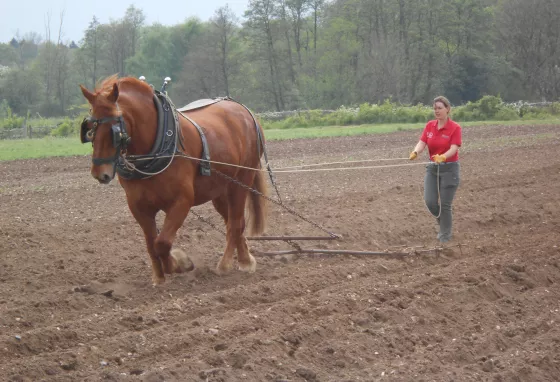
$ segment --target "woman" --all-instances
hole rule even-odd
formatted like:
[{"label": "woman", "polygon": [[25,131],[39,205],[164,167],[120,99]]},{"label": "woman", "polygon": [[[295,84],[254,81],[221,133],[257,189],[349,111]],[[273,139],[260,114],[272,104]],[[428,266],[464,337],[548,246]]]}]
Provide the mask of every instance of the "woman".
[{"label": "woman", "polygon": [[440,96],[434,99],[433,108],[436,119],[428,122],[414,150],[410,155],[410,160],[414,160],[427,146],[431,163],[426,166],[426,173],[424,181],[424,198],[427,208],[437,219],[439,226],[438,240],[443,243],[448,242],[452,236],[452,203],[460,181],[460,167],[458,159],[458,150],[461,145],[461,127],[448,117],[451,110],[450,103],[447,98]]}]

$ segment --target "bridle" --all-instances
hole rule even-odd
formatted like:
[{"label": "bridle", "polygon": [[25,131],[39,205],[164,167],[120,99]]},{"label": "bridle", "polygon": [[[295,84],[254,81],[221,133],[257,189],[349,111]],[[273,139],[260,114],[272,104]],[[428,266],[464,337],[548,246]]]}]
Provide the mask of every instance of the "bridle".
[{"label": "bridle", "polygon": [[[116,167],[119,159],[126,151],[131,139],[126,130],[125,123],[122,115],[115,116],[96,119],[91,116],[83,119],[81,126],[80,133],[81,143],[87,143],[91,142],[93,144],[97,130],[102,125],[111,122],[117,122],[111,124],[112,144],[116,150],[113,156],[101,158],[94,158],[92,155],[92,164],[98,166],[111,163],[113,167],[113,178],[116,171]],[[93,127],[89,127],[90,123]]]}]

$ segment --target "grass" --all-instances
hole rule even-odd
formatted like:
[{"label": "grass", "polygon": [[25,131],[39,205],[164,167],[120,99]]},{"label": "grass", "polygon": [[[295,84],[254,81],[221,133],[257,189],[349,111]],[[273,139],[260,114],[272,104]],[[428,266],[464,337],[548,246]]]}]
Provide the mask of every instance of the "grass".
[{"label": "grass", "polygon": [[391,133],[397,131],[420,129],[424,125],[416,124],[385,124],[381,125],[368,125],[346,126],[337,126],[315,127],[305,128],[283,129],[268,129],[264,132],[267,140],[280,140],[304,138],[311,138],[360,135],[369,134]]},{"label": "grass", "polygon": [[22,159],[38,158],[62,156],[85,155],[91,153],[91,144],[81,144],[79,138],[62,138],[44,137],[46,138],[9,140],[0,140],[0,161]]},{"label": "grass", "polygon": [[[285,129],[269,129],[265,130],[265,136],[267,140],[280,140],[304,138],[333,137],[336,136],[350,136],[368,134],[390,133],[395,131],[418,130],[423,129],[426,123],[412,123],[406,124],[386,124],[347,126],[336,126],[318,127]],[[505,121],[491,121],[459,122],[462,127],[472,126],[483,126],[498,125],[509,126],[532,125],[556,125],[560,124],[560,119],[547,119],[545,120],[527,120]]]},{"label": "grass", "polygon": [[[0,140],[0,161],[62,156],[85,155],[91,154],[91,144],[81,144],[78,137],[66,138],[60,138],[46,137],[37,139],[4,140]],[[265,136],[267,140],[283,140],[290,139],[347,136],[387,133],[409,130],[419,130],[424,127],[424,123],[417,124],[386,124],[378,125],[340,126],[288,129],[275,129],[265,130]],[[499,125],[513,126],[524,125],[555,125],[560,124],[560,120],[556,119],[547,120],[468,122],[460,122],[461,126],[476,126]]]}]

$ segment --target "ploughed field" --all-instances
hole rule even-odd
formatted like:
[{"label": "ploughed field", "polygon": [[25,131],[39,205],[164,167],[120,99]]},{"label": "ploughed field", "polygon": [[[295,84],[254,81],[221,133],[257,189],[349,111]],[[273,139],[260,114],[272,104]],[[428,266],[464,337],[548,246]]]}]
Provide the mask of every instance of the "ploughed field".
[{"label": "ploughed field", "polygon": [[[128,209],[123,191],[116,181],[103,187],[89,175],[90,157],[58,158],[0,162],[0,381],[96,381],[100,380],[187,381],[560,381],[560,126],[489,126],[463,128],[464,144],[460,152],[462,177],[454,205],[454,238],[449,248],[437,249],[435,222],[422,202],[424,165],[275,174],[282,201],[306,218],[343,237],[340,241],[299,242],[304,248],[404,252],[405,256],[353,255],[332,254],[257,256],[257,272],[251,275],[235,271],[220,277],[213,272],[225,243],[222,233],[189,215],[174,244],[188,253],[197,267],[191,273],[169,276],[165,284],[154,289],[143,235]],[[408,157],[421,132],[415,131],[381,135],[268,142],[267,147],[273,168],[305,164]],[[275,205],[271,205],[267,235],[319,236],[326,233]],[[249,242],[255,252],[293,249],[285,242]],[[209,203],[194,210],[221,228],[221,219]],[[406,165],[408,160],[342,164],[338,167]]]}]

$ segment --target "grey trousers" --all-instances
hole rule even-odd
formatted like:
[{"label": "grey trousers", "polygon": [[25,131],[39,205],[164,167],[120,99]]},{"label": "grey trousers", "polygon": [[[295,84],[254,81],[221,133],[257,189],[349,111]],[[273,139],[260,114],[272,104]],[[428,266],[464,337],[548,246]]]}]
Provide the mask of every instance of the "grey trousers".
[{"label": "grey trousers", "polygon": [[[459,161],[439,164],[431,163],[426,166],[426,172],[424,182],[424,201],[431,214],[437,218],[439,225],[439,232],[437,237],[440,242],[446,242],[450,240],[452,236],[452,204],[455,194],[460,182],[460,166]],[[441,205],[438,200],[438,168],[439,170],[439,197]]]}]

